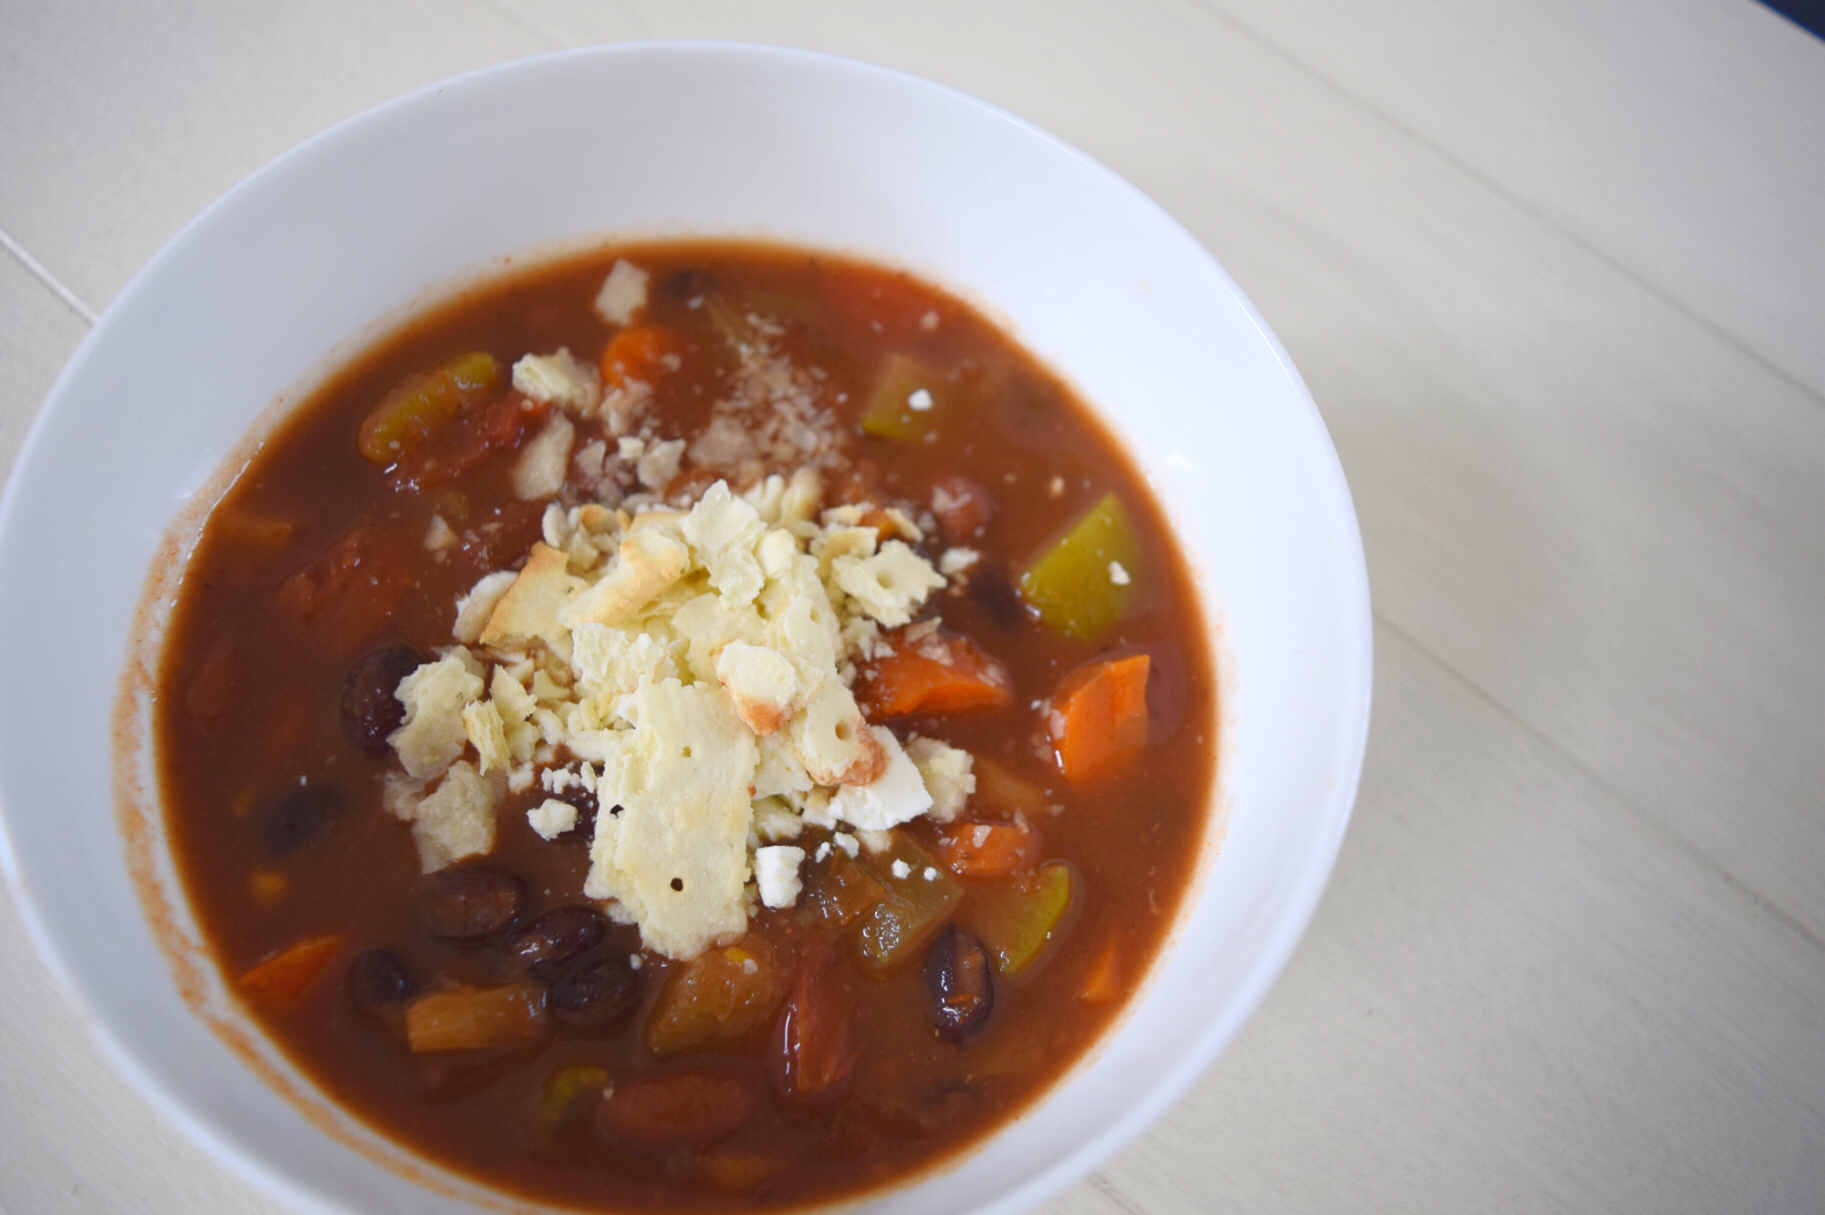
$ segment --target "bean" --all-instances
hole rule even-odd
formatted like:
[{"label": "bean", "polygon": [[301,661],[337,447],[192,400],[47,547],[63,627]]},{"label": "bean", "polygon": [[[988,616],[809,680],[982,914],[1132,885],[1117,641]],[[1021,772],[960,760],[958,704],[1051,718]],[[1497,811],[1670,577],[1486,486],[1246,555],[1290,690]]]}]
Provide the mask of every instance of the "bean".
[{"label": "bean", "polygon": [[511,937],[508,943],[509,952],[527,966],[532,976],[546,982],[556,979],[570,962],[599,944],[605,935],[607,926],[605,917],[594,908],[579,904],[559,907],[544,913]]},{"label": "bean", "polygon": [[386,751],[388,737],[403,721],[405,708],[396,695],[397,685],[420,665],[421,657],[410,645],[396,644],[369,651],[353,665],[343,687],[341,701],[342,725],[346,739],[356,748],[373,754]]},{"label": "bean", "polygon": [[967,592],[970,598],[981,606],[996,626],[1010,630],[1018,628],[1029,619],[1029,613],[1012,582],[998,569],[986,568],[971,574]]},{"label": "bean", "polygon": [[348,980],[351,995],[358,1008],[365,1012],[375,1012],[386,1006],[403,1000],[417,990],[417,983],[403,959],[391,949],[373,948],[356,955],[349,969]]},{"label": "bean", "polygon": [[551,992],[551,1009],[560,1023],[579,1028],[607,1028],[617,1026],[628,1018],[639,1003],[640,982],[628,959],[618,954],[609,954],[581,963],[555,982]]},{"label": "bean", "polygon": [[299,850],[322,836],[347,810],[348,797],[340,787],[326,783],[292,785],[268,802],[261,815],[263,835],[268,848],[275,854],[286,855]]},{"label": "bean", "polygon": [[457,944],[474,945],[511,928],[525,905],[527,890],[525,882],[515,875],[481,866],[439,871],[427,881],[421,906],[421,924],[430,935]]},{"label": "bean", "polygon": [[961,1044],[982,1029],[994,1005],[993,963],[983,946],[973,937],[961,931],[954,924],[946,927],[928,954],[924,972],[931,1002],[930,1011],[940,1033],[954,1043]]}]

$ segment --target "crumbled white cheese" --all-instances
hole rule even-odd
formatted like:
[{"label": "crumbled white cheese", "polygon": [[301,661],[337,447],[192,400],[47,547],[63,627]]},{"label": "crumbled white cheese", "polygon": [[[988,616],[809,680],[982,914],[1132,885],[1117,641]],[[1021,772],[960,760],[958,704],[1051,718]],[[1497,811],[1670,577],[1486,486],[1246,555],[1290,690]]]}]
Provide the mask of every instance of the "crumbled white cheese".
[{"label": "crumbled white cheese", "polygon": [[859,841],[852,835],[842,832],[837,832],[832,837],[831,842],[853,860],[859,853],[860,849]]},{"label": "crumbled white cheese", "polygon": [[933,408],[934,401],[931,393],[926,389],[922,387],[913,391],[907,398],[907,404],[912,410],[920,412],[928,411]]},{"label": "crumbled white cheese", "polygon": [[911,867],[905,860],[896,858],[892,863],[891,870],[894,877],[901,880],[907,880],[911,874]]},{"label": "crumbled white cheese", "polygon": [[883,772],[870,784],[843,787],[831,801],[832,813],[842,821],[865,830],[884,831],[927,812],[935,804],[917,768],[889,729],[875,725],[869,731],[888,758]]},{"label": "crumbled white cheese", "polygon": [[511,482],[515,495],[523,501],[555,496],[565,483],[576,432],[574,425],[566,415],[558,413],[522,449],[511,472]]},{"label": "crumbled white cheese", "polygon": [[916,767],[933,802],[927,816],[938,822],[951,822],[960,814],[977,784],[972,768],[974,759],[970,753],[939,740],[915,735],[908,740],[905,751]]},{"label": "crumbled white cheese", "polygon": [[601,398],[601,384],[598,369],[574,357],[567,348],[561,347],[555,354],[542,356],[529,354],[518,360],[512,368],[512,386],[529,398],[585,413],[594,412]]},{"label": "crumbled white cheese", "polygon": [[1108,574],[1110,582],[1118,586],[1127,586],[1131,584],[1131,574],[1117,561],[1111,560],[1108,566]]},{"label": "crumbled white cheese", "polygon": [[447,549],[456,543],[457,535],[441,514],[434,514],[429,522],[423,542],[423,546],[427,551],[438,552]]},{"label": "crumbled white cheese", "polygon": [[924,868],[922,875],[923,879],[927,881],[935,881],[939,875],[939,871],[934,867],[928,866]]},{"label": "crumbled white cheese", "polygon": [[830,842],[827,840],[819,843],[813,857],[815,861],[820,863],[826,861],[832,854],[832,847]]},{"label": "crumbled white cheese", "polygon": [[437,776],[462,754],[468,737],[462,711],[483,694],[483,680],[471,669],[474,660],[463,650],[420,666],[400,682],[396,694],[406,710],[401,726],[388,737],[408,775],[421,781]]},{"label": "crumbled white cheese", "polygon": [[527,812],[528,822],[536,833],[546,840],[552,840],[575,827],[578,819],[578,808],[570,803],[550,797]]},{"label": "crumbled white cheese", "polygon": [[647,303],[649,274],[624,259],[618,259],[606,279],[595,301],[596,310],[610,325],[627,326]]},{"label": "crumbled white cheese", "polygon": [[755,853],[754,871],[761,899],[765,906],[776,909],[790,907],[795,904],[802,889],[798,869],[805,857],[805,851],[797,846],[779,845],[759,848]]},{"label": "crumbled white cheese", "polygon": [[467,857],[491,853],[494,844],[497,806],[501,794],[499,784],[481,775],[464,759],[452,765],[436,789],[416,805],[413,821],[413,835],[419,851],[423,873],[434,872]]},{"label": "crumbled white cheese", "polygon": [[755,801],[753,808],[753,825],[758,838],[773,843],[799,838],[802,833],[803,824],[801,818],[783,799],[776,797],[765,797]]},{"label": "crumbled white cheese", "polygon": [[877,855],[887,852],[894,846],[895,838],[892,830],[866,830],[857,828],[854,833],[865,851],[872,855]]},{"label": "crumbled white cheese", "polygon": [[938,568],[940,573],[947,577],[955,576],[975,566],[980,561],[980,554],[977,550],[961,547],[954,547],[945,550],[940,556]]}]

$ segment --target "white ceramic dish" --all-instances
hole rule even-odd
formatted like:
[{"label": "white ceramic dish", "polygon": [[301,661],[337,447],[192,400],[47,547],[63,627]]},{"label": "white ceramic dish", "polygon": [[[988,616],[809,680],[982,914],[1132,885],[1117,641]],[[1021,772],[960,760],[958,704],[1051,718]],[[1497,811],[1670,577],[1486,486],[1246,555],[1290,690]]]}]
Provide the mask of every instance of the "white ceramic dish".
[{"label": "white ceramic dish", "polygon": [[[186,950],[182,900],[158,929],[160,900],[176,897],[160,861],[155,819],[133,809],[145,775],[143,719],[115,714],[122,664],[144,658],[158,612],[135,621],[148,571],[170,568],[167,534],[182,540],[244,442],[315,377],[421,300],[516,255],[609,236],[752,235],[848,251],[910,268],[979,302],[1076,386],[1139,457],[1197,569],[1223,664],[1221,804],[1201,886],[1146,994],[1115,1033],[1040,1106],[950,1169],[855,1204],[868,1212],[1014,1212],[1069,1184],[1141,1131],[1191,1084],[1252,1011],[1291,953],[1327,879],[1350,813],[1365,743],[1370,685],[1370,625],[1361,542],[1340,466],[1310,396],[1265,323],[1202,247],[1129,184],[1052,138],[969,97],[885,70],[803,53],[747,46],[664,44],[588,49],[490,68],[377,108],[302,145],[234,189],[168,245],[122,294],[65,370],[29,437],[0,513],[0,679],[33,693],[0,701],[0,787],[6,868],[31,933],[109,1055],[156,1107],[235,1169],[306,1212],[441,1211],[497,1206],[487,1192],[419,1165],[318,1099],[251,1034],[209,967]],[[116,724],[128,766],[111,788]]]}]

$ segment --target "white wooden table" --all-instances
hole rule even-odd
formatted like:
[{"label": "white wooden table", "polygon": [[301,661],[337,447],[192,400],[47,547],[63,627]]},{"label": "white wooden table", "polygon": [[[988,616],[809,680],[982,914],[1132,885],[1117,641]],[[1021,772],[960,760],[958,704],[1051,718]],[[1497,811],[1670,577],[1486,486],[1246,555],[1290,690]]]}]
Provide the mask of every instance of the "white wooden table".
[{"label": "white wooden table", "polygon": [[[487,63],[585,42],[666,37],[732,38],[809,46],[908,69],[985,97],[1045,126],[1135,180],[1211,248],[1266,315],[1303,371],[1336,438],[1363,522],[1376,606],[1376,721],[1356,819],[1314,926],[1259,1015],[1178,1109],[1050,1211],[1080,1215],[1251,1211],[1796,1211],[1825,1209],[1825,45],[1747,0],[1386,0],[1187,0],[765,4],[747,0],[333,0],[308,6],[3,2],[0,34],[0,455],[9,463],[60,366],[127,279],[192,215],[250,171],[312,133],[402,91]],[[176,1137],[102,1063],[0,900],[0,1205],[8,1213],[277,1211]]]}]

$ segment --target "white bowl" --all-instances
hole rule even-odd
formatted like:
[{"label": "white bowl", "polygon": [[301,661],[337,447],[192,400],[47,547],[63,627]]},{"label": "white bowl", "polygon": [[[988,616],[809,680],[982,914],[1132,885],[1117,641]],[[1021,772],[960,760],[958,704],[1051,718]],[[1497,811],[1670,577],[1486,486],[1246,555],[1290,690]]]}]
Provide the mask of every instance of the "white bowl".
[{"label": "white bowl", "polygon": [[508,64],[421,91],[346,122],[281,157],[209,208],[154,259],[116,301],[66,369],[31,432],[0,511],[0,676],[0,795],[7,871],[33,937],[111,1057],[153,1104],[235,1170],[308,1212],[498,1209],[489,1192],[418,1163],[320,1099],[227,999],[173,885],[149,791],[141,666],[155,653],[172,563],[248,442],[331,365],[455,281],[498,269],[504,259],[610,236],[739,235],[844,250],[911,269],[981,304],[1081,391],[1141,461],[1198,575],[1221,663],[1222,767],[1202,883],[1138,1007],[1046,1100],[950,1168],[855,1204],[870,1213],[1018,1211],[1074,1181],[1137,1134],[1192,1083],[1262,998],[1308,922],[1341,841],[1357,784],[1368,721],[1371,635],[1361,541],[1341,469],[1313,402],[1268,326],[1197,241],[1128,183],[1047,135],[972,98],[886,70],[800,52],[732,45],[662,44],[587,49]]}]

